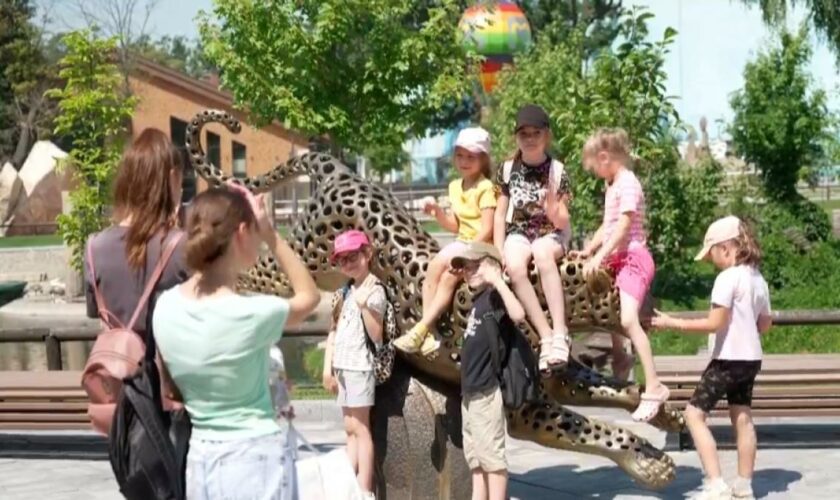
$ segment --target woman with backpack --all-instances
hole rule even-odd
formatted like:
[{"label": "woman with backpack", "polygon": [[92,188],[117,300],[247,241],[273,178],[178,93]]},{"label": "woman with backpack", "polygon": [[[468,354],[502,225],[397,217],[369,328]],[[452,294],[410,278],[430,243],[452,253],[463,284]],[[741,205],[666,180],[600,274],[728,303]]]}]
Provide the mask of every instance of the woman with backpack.
[{"label": "woman with backpack", "polygon": [[[184,283],[163,293],[158,301],[153,320],[156,344],[169,375],[179,389],[192,424],[186,470],[186,497],[192,500],[211,499],[294,498],[293,488],[288,483],[291,464],[285,463],[287,434],[277,422],[269,387],[269,350],[282,336],[284,329],[301,323],[317,306],[320,296],[315,283],[301,259],[274,230],[261,196],[255,197],[243,187],[231,186],[206,190],[194,199],[187,216],[186,263],[195,274]],[[256,263],[262,243],[267,245],[281,268],[289,278],[294,294],[290,299],[267,295],[241,295],[236,289],[238,276]]]},{"label": "woman with backpack", "polygon": [[360,486],[367,498],[374,498],[374,449],[370,421],[370,409],[374,404],[376,383],[374,374],[373,355],[369,344],[382,345],[384,327],[383,323],[387,299],[384,286],[370,271],[373,249],[366,234],[357,230],[347,230],[336,237],[331,259],[351,281],[336,293],[333,305],[333,323],[327,340],[323,373],[323,384],[326,389],[338,394],[338,405],[342,408],[347,438],[347,452]]},{"label": "woman with backpack", "polygon": [[[172,287],[186,280],[189,274],[184,261],[184,243],[181,232],[177,227],[178,210],[181,202],[183,171],[182,157],[165,133],[157,129],[150,128],[144,130],[124,154],[114,185],[114,225],[89,237],[85,259],[84,272],[87,315],[92,318],[100,317],[111,328],[123,326],[137,333],[145,341],[156,293]],[[151,297],[150,306],[139,305],[147,282],[154,273],[167,245],[175,245],[171,257],[164,265]],[[138,308],[133,325],[130,320]]]}]

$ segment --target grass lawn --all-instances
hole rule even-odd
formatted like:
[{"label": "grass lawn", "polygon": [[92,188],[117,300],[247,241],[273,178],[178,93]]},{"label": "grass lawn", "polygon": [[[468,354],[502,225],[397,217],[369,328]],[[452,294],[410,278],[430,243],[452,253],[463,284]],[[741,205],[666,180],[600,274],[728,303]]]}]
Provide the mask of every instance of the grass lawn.
[{"label": "grass lawn", "polygon": [[0,238],[0,249],[7,248],[36,247],[59,245],[64,244],[60,235],[56,235],[17,236],[4,237]]},{"label": "grass lawn", "polygon": [[831,216],[834,210],[840,209],[840,199],[835,199],[831,200],[825,201],[820,201],[814,202],[821,207]]}]

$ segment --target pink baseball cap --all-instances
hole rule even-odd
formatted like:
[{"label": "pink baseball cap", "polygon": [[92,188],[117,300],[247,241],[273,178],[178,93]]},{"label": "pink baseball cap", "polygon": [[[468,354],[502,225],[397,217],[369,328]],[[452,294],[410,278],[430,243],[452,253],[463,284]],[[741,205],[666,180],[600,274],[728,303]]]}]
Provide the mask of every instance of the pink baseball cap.
[{"label": "pink baseball cap", "polygon": [[486,130],[480,127],[469,127],[461,130],[458,135],[455,142],[455,147],[461,147],[475,154],[484,153],[490,155],[490,135]]},{"label": "pink baseball cap", "polygon": [[331,257],[331,262],[335,262],[336,258],[340,255],[358,250],[365,246],[370,245],[370,241],[364,232],[357,230],[348,230],[338,235],[335,240],[334,247]]},{"label": "pink baseball cap", "polygon": [[695,258],[698,261],[703,260],[708,256],[710,249],[715,245],[739,237],[741,233],[740,227],[741,223],[740,219],[735,216],[728,216],[717,220],[710,225],[706,232],[702,248]]}]

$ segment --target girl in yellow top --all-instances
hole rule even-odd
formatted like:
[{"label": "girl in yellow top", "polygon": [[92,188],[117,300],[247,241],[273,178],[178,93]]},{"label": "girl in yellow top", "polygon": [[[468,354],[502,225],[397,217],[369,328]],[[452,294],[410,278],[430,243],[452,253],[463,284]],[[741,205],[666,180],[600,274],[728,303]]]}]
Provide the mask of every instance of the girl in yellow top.
[{"label": "girl in yellow top", "polygon": [[423,286],[423,315],[420,321],[406,334],[395,340],[394,346],[407,353],[419,352],[426,356],[435,352],[441,343],[429,334],[429,328],[443,311],[450,305],[456,287],[462,276],[451,271],[450,262],[452,258],[461,254],[467,247],[467,243],[477,241],[492,243],[494,216],[496,204],[496,189],[491,179],[490,140],[488,132],[480,127],[462,129],[455,142],[454,164],[462,176],[449,184],[449,197],[452,213],[447,213],[433,200],[426,202],[424,212],[434,216],[443,228],[457,234],[457,239],[443,248],[429,264]]}]

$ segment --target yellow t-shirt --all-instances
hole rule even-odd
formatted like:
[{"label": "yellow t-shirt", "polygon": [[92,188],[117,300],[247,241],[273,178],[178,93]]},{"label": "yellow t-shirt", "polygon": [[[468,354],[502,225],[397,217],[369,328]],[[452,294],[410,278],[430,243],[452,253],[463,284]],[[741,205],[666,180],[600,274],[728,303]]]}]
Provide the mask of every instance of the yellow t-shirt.
[{"label": "yellow t-shirt", "polygon": [[493,182],[483,177],[480,181],[466,191],[463,190],[463,179],[456,179],[449,184],[449,198],[452,210],[459,222],[458,240],[469,242],[475,239],[481,227],[481,210],[488,208],[493,208],[497,207],[496,191]]}]

